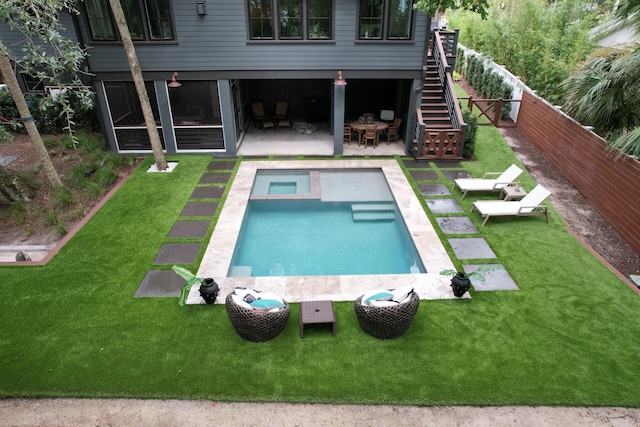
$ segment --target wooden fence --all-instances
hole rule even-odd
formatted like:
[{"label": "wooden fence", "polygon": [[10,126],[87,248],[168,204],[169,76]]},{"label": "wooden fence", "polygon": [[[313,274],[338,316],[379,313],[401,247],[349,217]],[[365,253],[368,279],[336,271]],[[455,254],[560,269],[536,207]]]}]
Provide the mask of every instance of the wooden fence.
[{"label": "wooden fence", "polygon": [[617,159],[605,148],[605,143],[601,138],[543,100],[525,91],[523,95],[516,126],[541,152],[586,198],[595,209],[610,223],[633,250],[640,254],[640,162],[626,156]]}]

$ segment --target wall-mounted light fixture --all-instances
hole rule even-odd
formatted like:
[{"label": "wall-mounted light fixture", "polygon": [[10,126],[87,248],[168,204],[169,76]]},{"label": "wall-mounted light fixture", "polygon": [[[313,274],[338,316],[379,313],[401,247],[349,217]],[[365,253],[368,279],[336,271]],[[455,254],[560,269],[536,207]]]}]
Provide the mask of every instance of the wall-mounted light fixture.
[{"label": "wall-mounted light fixture", "polygon": [[334,80],[334,85],[346,85],[347,83],[343,78],[342,73],[343,72],[339,70],[338,73],[338,78]]},{"label": "wall-mounted light fixture", "polygon": [[204,1],[196,1],[196,6],[197,14],[202,16],[205,15],[206,15],[206,2]]},{"label": "wall-mounted light fixture", "polygon": [[171,79],[170,84],[169,82],[168,87],[172,88],[176,88],[181,86],[181,82],[180,84],[176,79],[177,75],[178,77],[178,72],[174,72]]}]

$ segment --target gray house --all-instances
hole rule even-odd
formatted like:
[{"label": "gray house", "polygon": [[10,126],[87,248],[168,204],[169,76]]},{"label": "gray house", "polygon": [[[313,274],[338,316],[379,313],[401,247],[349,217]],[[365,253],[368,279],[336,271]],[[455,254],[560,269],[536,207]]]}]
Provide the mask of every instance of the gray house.
[{"label": "gray house", "polygon": [[[432,58],[430,18],[412,8],[412,0],[182,0],[122,0],[162,141],[167,153],[201,152],[229,156],[235,155],[245,133],[256,129],[252,104],[261,102],[268,117],[275,115],[276,101],[286,101],[287,116],[293,120],[328,123],[334,134],[334,153],[342,154],[342,124],[367,112],[377,115],[384,109],[403,119],[400,134],[408,153],[425,159],[431,149],[441,150],[448,142],[428,140],[428,115],[438,120],[440,113],[421,113],[430,95],[427,90],[428,60]],[[94,87],[107,140],[114,151],[134,154],[151,153],[151,148],[129,67],[107,0],[84,0],[79,6],[81,16],[64,16],[71,35],[88,48],[87,70],[92,74],[90,82]],[[455,56],[455,38],[436,37],[438,46],[444,46],[444,56],[432,63],[433,78],[438,80],[437,91],[447,117],[439,124],[434,121],[436,132],[460,127],[462,122],[452,124],[451,113],[455,115],[454,104],[447,107],[442,85],[450,68],[445,61]],[[461,152],[459,137],[449,154]],[[6,27],[0,27],[3,40],[7,40]],[[340,70],[347,84],[337,78]],[[24,81],[25,90],[31,89],[30,82]]]}]

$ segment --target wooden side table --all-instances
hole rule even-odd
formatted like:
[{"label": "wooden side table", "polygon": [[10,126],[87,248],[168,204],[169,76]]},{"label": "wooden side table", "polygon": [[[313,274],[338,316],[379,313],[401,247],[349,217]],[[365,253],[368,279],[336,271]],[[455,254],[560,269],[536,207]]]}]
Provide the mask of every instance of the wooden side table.
[{"label": "wooden side table", "polygon": [[326,300],[321,301],[301,301],[300,306],[299,324],[300,330],[300,337],[304,338],[304,329],[305,325],[314,324],[330,324],[332,327],[332,335],[335,336],[336,330],[336,326],[335,315],[332,303],[332,301]]},{"label": "wooden side table", "polygon": [[501,193],[501,199],[506,201],[513,200],[519,200],[526,196],[527,192],[519,185],[507,185],[502,188]]}]

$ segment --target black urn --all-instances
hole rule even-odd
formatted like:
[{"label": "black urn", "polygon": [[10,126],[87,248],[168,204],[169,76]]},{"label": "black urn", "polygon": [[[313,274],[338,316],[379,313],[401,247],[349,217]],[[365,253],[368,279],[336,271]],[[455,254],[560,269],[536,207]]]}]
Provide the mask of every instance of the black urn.
[{"label": "black urn", "polygon": [[219,288],[216,282],[211,278],[206,278],[202,280],[200,287],[200,294],[207,304],[213,304],[215,301],[219,292]]},{"label": "black urn", "polygon": [[451,285],[453,292],[456,297],[462,297],[469,289],[471,284],[469,279],[466,274],[462,272],[458,272],[451,280]]}]

